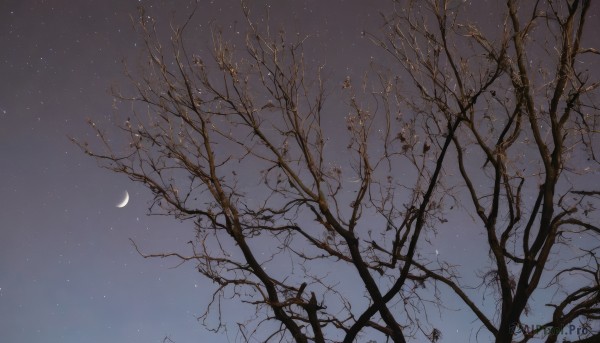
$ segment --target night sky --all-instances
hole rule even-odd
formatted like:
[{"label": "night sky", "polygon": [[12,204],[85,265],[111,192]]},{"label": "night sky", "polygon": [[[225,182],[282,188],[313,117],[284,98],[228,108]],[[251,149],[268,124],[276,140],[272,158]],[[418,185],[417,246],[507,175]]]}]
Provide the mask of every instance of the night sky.
[{"label": "night sky", "polygon": [[[224,342],[228,339],[208,333],[196,320],[206,302],[208,283],[200,278],[191,263],[172,270],[177,261],[145,260],[135,252],[128,239],[132,238],[144,249],[152,252],[180,248],[193,236],[192,226],[167,218],[146,216],[151,193],[125,178],[98,167],[96,161],[86,156],[68,140],[68,136],[87,138],[90,132],[85,120],[89,118],[105,123],[108,131],[113,113],[110,86],[124,84],[122,59],[135,65],[141,52],[139,38],[133,31],[130,15],[136,15],[140,3],[163,25],[176,22],[188,14],[189,1],[145,1],[97,0],[67,1],[1,0],[0,5],[0,154],[2,159],[0,171],[0,328],[0,341],[17,343],[122,342],[159,342],[167,335],[176,342]],[[322,6],[318,1],[297,2],[280,2],[274,10],[287,14],[288,23],[316,36],[320,44],[331,44],[333,34],[340,49],[329,50],[349,57],[366,20],[378,21],[377,11],[369,6],[337,1]],[[240,19],[242,13],[238,1],[202,1],[194,20],[195,30],[207,48],[209,22],[216,21],[227,31]],[[125,208],[115,208],[126,189],[132,198]],[[346,65],[364,65],[364,61],[348,60]],[[331,78],[342,78],[332,73]]]},{"label": "night sky", "polygon": [[[215,335],[205,330],[195,318],[204,310],[211,285],[189,264],[177,267],[176,260],[144,259],[136,253],[128,238],[133,238],[143,251],[154,252],[180,249],[193,237],[193,226],[165,217],[147,216],[151,195],[144,187],[98,166],[95,160],[84,155],[67,137],[72,136],[91,139],[93,134],[85,122],[89,118],[100,123],[110,132],[115,114],[110,88],[124,83],[122,59],[133,65],[139,60],[141,41],[133,30],[130,17],[141,3],[161,26],[179,21],[189,13],[190,1],[77,0],[0,0],[0,342],[16,343],[137,342],[161,342],[166,335],[178,343],[236,341],[235,327],[226,335]],[[274,23],[285,23],[288,31],[297,30],[312,37],[307,53],[326,66],[327,77],[334,85],[348,75],[357,75],[382,54],[361,33],[365,30],[377,30],[382,20],[377,12],[390,6],[386,1],[290,1],[265,2],[271,9]],[[201,47],[209,48],[210,21],[216,21],[227,33],[244,35],[239,1],[201,1],[192,29]],[[470,314],[445,318],[433,317],[440,323],[445,343],[473,336],[479,327]],[[436,247],[440,254],[452,253],[458,262],[468,263],[469,257],[464,237],[474,234],[460,230],[441,234],[442,245]],[[127,189],[131,198],[125,208],[116,208]]]}]

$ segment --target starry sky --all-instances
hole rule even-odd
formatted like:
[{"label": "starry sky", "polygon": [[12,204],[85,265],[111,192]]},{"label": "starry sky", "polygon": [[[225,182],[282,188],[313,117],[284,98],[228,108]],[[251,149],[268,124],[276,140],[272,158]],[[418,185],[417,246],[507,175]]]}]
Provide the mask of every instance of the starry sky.
[{"label": "starry sky", "polygon": [[[207,303],[207,292],[212,286],[197,273],[192,264],[176,267],[177,261],[141,258],[128,240],[133,238],[143,250],[154,252],[180,249],[193,235],[192,226],[165,217],[147,216],[151,195],[145,188],[102,168],[69,141],[68,136],[89,138],[88,118],[104,123],[110,131],[114,113],[111,86],[123,84],[123,59],[129,63],[139,60],[141,41],[132,28],[130,15],[135,15],[140,4],[162,25],[180,21],[189,14],[190,0],[53,0],[1,0],[0,5],[0,196],[0,341],[19,343],[132,342],[161,342],[166,335],[176,342],[226,342],[235,340],[235,332],[230,332],[229,337],[208,332],[195,320]],[[372,59],[386,59],[361,34],[365,29],[376,30],[381,23],[378,12],[389,4],[385,1],[333,0],[279,1],[259,1],[270,8],[274,22],[314,37],[307,52],[326,65],[329,80],[343,80],[346,75],[360,74]],[[243,30],[241,9],[237,0],[215,1],[202,0],[194,21],[193,32],[201,46],[209,47],[210,22],[215,21],[233,35]],[[442,320],[445,341],[472,336],[477,328],[468,316],[456,316]],[[448,245],[438,247],[440,254],[451,250],[458,260],[470,257],[464,246],[456,247],[464,238],[454,231],[440,238]],[[125,208],[116,208],[126,189],[131,196]]]},{"label": "starry sky", "polygon": [[[225,342],[228,338],[207,332],[196,320],[206,302],[206,287],[210,287],[190,265],[173,268],[177,261],[145,260],[136,253],[129,241],[130,237],[149,252],[180,248],[193,234],[191,227],[168,218],[146,216],[150,194],[142,187],[132,183],[125,177],[102,169],[69,141],[68,136],[87,137],[90,131],[86,123],[87,118],[110,124],[113,116],[111,86],[124,83],[122,60],[135,64],[141,52],[139,37],[133,32],[130,15],[137,14],[137,6],[142,5],[161,23],[177,22],[189,14],[190,1],[80,0],[1,0],[0,5],[0,105],[0,244],[0,341],[16,343],[125,342],[160,342],[167,335],[176,342]],[[282,1],[274,5],[273,11],[284,14],[290,29],[301,29],[318,37],[318,44],[338,44],[323,60],[353,55],[363,26],[378,20],[376,9],[356,1],[333,1],[326,5],[316,1]],[[202,1],[194,21],[200,44],[208,45],[208,23],[216,20],[225,29],[234,29],[242,14],[238,0]],[[132,198],[125,208],[115,208],[126,189]],[[364,60],[346,59],[346,69],[364,65]],[[342,69],[331,73],[333,79],[349,71]]]}]

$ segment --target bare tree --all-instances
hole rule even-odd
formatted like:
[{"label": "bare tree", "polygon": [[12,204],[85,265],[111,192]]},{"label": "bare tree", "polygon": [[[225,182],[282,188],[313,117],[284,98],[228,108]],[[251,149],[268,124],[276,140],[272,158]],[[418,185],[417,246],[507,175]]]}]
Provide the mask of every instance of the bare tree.
[{"label": "bare tree", "polygon": [[[439,133],[446,135],[445,127],[457,127],[452,133],[452,143],[457,158],[444,166],[447,172],[460,175],[452,183],[465,192],[463,209],[477,219],[486,236],[490,252],[490,267],[481,286],[493,286],[497,296],[497,308],[486,310],[464,292],[458,280],[445,270],[438,272],[421,268],[429,276],[447,285],[461,298],[498,342],[512,342],[516,331],[522,333],[519,342],[525,342],[550,329],[563,328],[578,321],[580,327],[586,327],[599,318],[600,272],[597,259],[598,239],[597,191],[584,192],[579,188],[594,179],[598,169],[598,108],[592,100],[599,84],[590,71],[590,63],[597,62],[598,50],[582,45],[590,1],[543,1],[523,2],[508,0],[496,7],[498,22],[491,25],[478,25],[457,6],[445,1],[399,3],[402,9],[387,17],[388,35],[382,39],[374,38],[375,42],[393,55],[416,87],[416,97],[404,96],[403,100],[410,108],[423,113],[425,128],[434,127],[434,134],[428,133],[429,139]],[[542,304],[554,309],[548,321],[529,330],[523,324],[522,319]],[[541,289],[555,297],[540,302],[532,301],[532,295]],[[549,334],[544,338],[546,342],[556,342],[558,334]],[[587,244],[581,244],[581,236],[586,236]],[[561,283],[565,277],[570,285]]]},{"label": "bare tree", "polygon": [[[116,92],[118,99],[133,103],[133,110],[121,127],[129,146],[119,146],[90,120],[104,148],[75,141],[86,153],[99,159],[104,166],[148,187],[155,196],[149,211],[193,222],[197,231],[188,252],[146,254],[136,247],[144,257],[172,257],[196,263],[199,271],[217,285],[203,318],[207,326],[216,318],[215,330],[225,329],[227,320],[221,316],[221,302],[230,298],[255,310],[248,320],[237,324],[241,341],[352,342],[381,337],[398,343],[417,338],[439,341],[443,334],[426,315],[433,307],[445,312],[444,299],[457,295],[496,342],[528,341],[548,328],[562,328],[574,323],[589,329],[600,316],[599,293],[597,191],[582,188],[598,170],[598,110],[592,99],[598,85],[589,69],[598,51],[582,44],[590,1],[551,1],[521,2],[510,0],[498,8],[498,25],[478,27],[468,9],[448,1],[423,1],[400,1],[384,16],[384,32],[369,35],[376,44],[395,60],[386,67],[373,64],[363,80],[346,79],[339,83],[346,111],[331,110],[321,66],[307,66],[303,49],[305,37],[290,38],[252,20],[249,6],[242,4],[249,31],[241,47],[215,29],[212,35],[212,57],[196,53],[183,34],[193,18],[172,32],[171,46],[165,48],[157,37],[155,23],[142,13],[136,25],[144,38],[147,61],[141,73],[128,73],[136,92],[131,96]],[[478,258],[489,263],[479,287],[450,262],[421,252],[439,228],[466,225],[447,218],[454,213],[474,218],[474,226],[485,234],[490,253]],[[541,306],[553,309],[546,323],[528,331],[522,319]],[[487,286],[495,293],[497,305],[492,308],[480,296]],[[531,296],[542,288],[554,297],[535,302]],[[546,342],[555,342],[558,335],[547,335]]]}]

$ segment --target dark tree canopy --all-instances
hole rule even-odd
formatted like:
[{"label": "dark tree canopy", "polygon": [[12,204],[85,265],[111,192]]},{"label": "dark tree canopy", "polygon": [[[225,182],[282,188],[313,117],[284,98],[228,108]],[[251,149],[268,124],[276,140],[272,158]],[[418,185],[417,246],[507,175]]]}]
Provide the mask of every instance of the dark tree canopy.
[{"label": "dark tree canopy", "polygon": [[[132,111],[118,110],[126,120],[120,127],[128,145],[117,144],[91,120],[102,145],[75,142],[104,166],[148,187],[154,196],[149,212],[168,215],[194,224],[195,238],[181,252],[148,254],[136,246],[144,257],[171,257],[196,264],[199,272],[215,283],[212,299],[202,318],[210,330],[239,330],[239,341],[324,342],[416,342],[441,340],[440,317],[456,315],[445,303],[459,301],[479,328],[475,339],[499,342],[556,341],[560,336],[542,333],[572,325],[586,329],[582,337],[568,336],[572,340],[593,336],[600,316],[599,217],[598,155],[600,116],[596,100],[598,84],[598,47],[587,46],[589,12],[599,8],[589,0],[527,1],[508,0],[491,2],[498,22],[479,25],[468,4],[454,1],[391,1],[383,10],[381,31],[366,33],[381,60],[365,68],[364,79],[324,80],[322,65],[311,65],[304,49],[307,37],[273,30],[242,2],[247,32],[244,42],[233,41],[214,27],[211,54],[201,53],[185,35],[194,18],[173,30],[170,43],[159,40],[155,23],[142,13],[136,25],[146,44],[142,71],[128,73],[135,92],[114,92],[119,100],[133,103]],[[481,262],[481,269],[470,272],[443,255],[426,254],[439,230],[456,230],[468,226],[474,241],[487,247],[472,259]],[[220,314],[223,301],[239,302],[248,320],[234,324]],[[529,330],[527,318],[535,318],[540,325]]]}]

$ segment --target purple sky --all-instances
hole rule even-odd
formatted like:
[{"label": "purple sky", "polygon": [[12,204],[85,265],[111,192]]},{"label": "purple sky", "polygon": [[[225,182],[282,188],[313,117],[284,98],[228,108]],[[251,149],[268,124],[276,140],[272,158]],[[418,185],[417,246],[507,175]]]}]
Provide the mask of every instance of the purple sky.
[{"label": "purple sky", "polygon": [[[196,272],[192,264],[173,269],[177,261],[144,259],[135,252],[129,241],[132,237],[144,251],[155,252],[181,248],[194,235],[191,225],[166,218],[146,216],[151,193],[124,177],[100,168],[94,160],[84,155],[68,140],[67,135],[88,138],[87,117],[103,123],[109,131],[113,110],[109,87],[123,82],[122,58],[134,63],[140,52],[140,41],[133,31],[129,16],[140,3],[164,25],[187,14],[189,1],[80,0],[1,0],[0,5],[0,106],[0,310],[0,342],[33,343],[160,342],[166,334],[176,342],[227,342],[227,337],[207,332],[195,319],[204,309],[211,285]],[[386,1],[335,0],[281,1],[272,0],[273,21],[313,37],[307,52],[326,65],[326,73],[333,84],[368,67],[371,58],[384,60],[383,53],[360,36],[364,28],[375,31],[380,23],[379,11],[389,5]],[[234,32],[242,19],[238,0],[218,1],[201,1],[193,31],[207,48],[209,43],[209,22],[215,19],[226,31]],[[479,232],[470,232],[467,224],[455,231],[441,233],[440,240],[447,242],[438,248],[441,254],[452,253],[458,261],[467,261],[476,248],[465,243],[483,238]],[[457,312],[456,316],[432,318],[440,323],[445,343],[473,337],[479,327],[470,313]],[[121,209],[115,207],[126,189],[130,195],[130,203]],[[229,340],[236,341],[235,331],[230,331]]]},{"label": "purple sky", "polygon": [[[135,253],[127,238],[132,238],[150,252],[182,247],[194,235],[190,225],[163,218],[146,216],[150,194],[124,177],[99,168],[94,160],[85,156],[68,140],[67,135],[85,137],[89,133],[86,118],[108,122],[113,114],[110,86],[123,83],[121,59],[135,62],[140,51],[138,37],[133,33],[130,17],[141,3],[163,24],[186,15],[189,1],[84,0],[80,1],[4,0],[0,3],[0,139],[1,166],[0,171],[0,341],[17,343],[124,342],[159,342],[167,334],[176,342],[227,341],[223,336],[217,338],[206,332],[195,319],[205,306],[208,285],[190,264],[174,269],[175,261],[145,260]],[[376,14],[375,10],[355,2],[334,1],[322,6],[319,1],[296,2],[288,0],[277,9],[288,16],[285,21],[299,29],[319,36],[317,43],[329,45],[334,40],[340,47],[331,46],[327,58],[354,55],[353,45],[360,34],[362,22],[370,20],[366,13]],[[195,21],[198,25],[194,30],[208,42],[207,29],[211,20],[216,20],[226,29],[240,19],[241,11],[238,1],[203,1]],[[115,207],[126,188],[132,197],[129,203],[123,210]],[[353,58],[348,64],[359,63]]]}]

